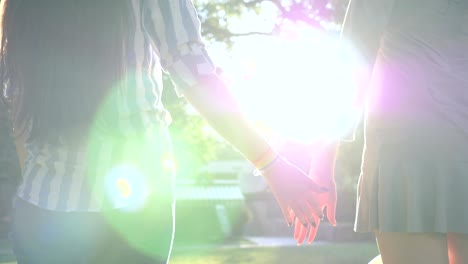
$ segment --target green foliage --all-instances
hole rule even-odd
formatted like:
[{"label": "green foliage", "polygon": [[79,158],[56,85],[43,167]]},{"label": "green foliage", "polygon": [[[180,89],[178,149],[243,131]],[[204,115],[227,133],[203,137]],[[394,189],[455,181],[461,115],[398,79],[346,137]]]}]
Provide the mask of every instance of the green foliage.
[{"label": "green foliage", "polygon": [[260,3],[262,1],[251,1],[249,2],[241,0],[218,0],[214,1],[206,0],[195,0],[194,2],[199,12],[200,18],[202,22],[202,32],[205,38],[212,41],[222,42],[232,46],[232,38],[239,35],[229,30],[232,18],[238,18],[247,11],[255,11],[257,14],[261,12]]},{"label": "green foliage", "polygon": [[164,82],[164,86],[163,101],[166,109],[170,112],[173,119],[170,130],[174,148],[174,155],[176,160],[178,173],[179,177],[195,177],[193,170],[201,165],[213,160],[224,158],[239,158],[240,154],[229,144],[212,130],[204,119],[196,113],[191,113],[190,108],[186,100],[178,96],[169,77],[165,75]]},{"label": "green foliage", "polygon": [[[285,21],[302,22],[318,28],[324,28],[326,23],[332,22],[340,24],[344,17],[348,0],[291,0],[287,1],[277,0],[195,0],[194,2],[199,11],[202,24],[203,34],[207,39],[231,45],[236,37],[258,34],[275,34]],[[231,22],[233,18],[237,18],[248,12],[253,12],[260,16],[263,10],[267,5],[275,7],[276,13],[276,17],[270,30],[265,32],[233,32],[231,29]]]}]

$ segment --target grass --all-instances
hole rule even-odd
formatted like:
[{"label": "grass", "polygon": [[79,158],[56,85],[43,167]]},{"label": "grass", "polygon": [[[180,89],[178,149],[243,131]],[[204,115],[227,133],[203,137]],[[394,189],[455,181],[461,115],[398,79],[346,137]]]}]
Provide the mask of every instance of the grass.
[{"label": "grass", "polygon": [[262,264],[290,263],[292,264],[299,263],[330,264],[362,264],[367,263],[375,257],[378,253],[375,243],[351,243],[347,244],[318,244],[310,246],[292,247],[265,247],[243,248],[217,249],[210,249],[203,251],[175,251],[172,259],[171,264],[245,264],[249,263]]},{"label": "grass", "polygon": [[[367,263],[378,254],[375,243],[369,242],[360,242],[358,243],[330,244],[323,244],[319,243],[309,246],[265,247],[248,247],[244,248],[238,247],[221,248],[209,247],[194,247],[191,249],[175,249],[172,256],[171,264],[245,264],[249,263],[260,264],[274,264],[287,263],[294,264],[299,263],[330,264],[363,264]],[[12,262],[12,256],[0,255],[0,264],[14,264],[17,262]]]}]

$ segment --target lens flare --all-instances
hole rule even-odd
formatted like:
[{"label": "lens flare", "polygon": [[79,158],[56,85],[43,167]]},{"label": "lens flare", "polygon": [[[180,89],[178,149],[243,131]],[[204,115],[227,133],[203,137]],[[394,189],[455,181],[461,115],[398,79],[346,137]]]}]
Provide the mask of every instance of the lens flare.
[{"label": "lens flare", "polygon": [[109,200],[113,203],[126,210],[135,210],[143,206],[148,195],[147,184],[145,182],[145,178],[137,169],[130,165],[121,165],[113,168],[110,171],[106,176],[105,187],[106,185],[106,193]]},{"label": "lens flare", "polygon": [[240,56],[238,63],[243,68],[243,72],[233,72],[237,76],[233,82],[233,90],[245,111],[249,113],[253,120],[262,123],[272,131],[285,137],[301,141],[311,141],[325,138],[334,139],[339,138],[350,132],[359,118],[363,105],[357,103],[358,91],[357,75],[363,68],[361,61],[352,48],[343,41],[339,41],[338,33],[328,33],[305,26],[295,25],[283,28],[281,33],[274,37],[259,37],[254,41],[250,41],[246,44],[242,43],[237,47],[235,56]]},{"label": "lens flare", "polygon": [[132,191],[131,186],[128,181],[122,178],[121,178],[119,179],[118,179],[116,184],[121,196],[125,198],[129,198],[131,195]]},{"label": "lens flare", "polygon": [[167,158],[163,159],[163,167],[166,169],[171,169],[175,168],[175,160],[172,158]]}]

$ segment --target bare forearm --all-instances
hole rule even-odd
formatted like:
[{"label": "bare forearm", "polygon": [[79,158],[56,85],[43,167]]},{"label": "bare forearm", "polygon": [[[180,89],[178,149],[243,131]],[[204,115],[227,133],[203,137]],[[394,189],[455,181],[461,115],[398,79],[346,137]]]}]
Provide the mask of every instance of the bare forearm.
[{"label": "bare forearm", "polygon": [[209,78],[204,79],[198,87],[193,87],[184,91],[185,97],[199,112],[216,131],[236,148],[249,160],[253,162],[267,152],[270,147],[268,143],[265,139],[256,129],[253,125],[243,114],[235,98],[226,86],[218,76],[214,75]]},{"label": "bare forearm", "polygon": [[336,161],[338,154],[339,144],[339,140],[334,142],[330,142],[323,147],[322,155],[318,159],[319,162],[316,167],[320,170],[316,173],[317,181],[325,183],[330,181],[334,181],[335,175],[334,171],[335,169]]}]

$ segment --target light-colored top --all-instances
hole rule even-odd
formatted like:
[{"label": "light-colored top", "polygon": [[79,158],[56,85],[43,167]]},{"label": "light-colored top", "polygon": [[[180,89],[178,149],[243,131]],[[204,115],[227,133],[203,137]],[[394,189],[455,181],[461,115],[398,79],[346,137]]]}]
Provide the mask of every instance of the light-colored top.
[{"label": "light-colored top", "polygon": [[[367,92],[367,123],[366,136],[369,141],[378,137],[380,144],[399,144],[407,146],[412,151],[417,151],[424,155],[430,152],[451,153],[460,157],[460,153],[468,153],[468,1],[458,0],[352,0],[343,31],[343,36],[351,41],[367,59],[372,69],[370,88]],[[448,151],[441,151],[442,147]]]},{"label": "light-colored top", "polygon": [[[128,55],[129,75],[123,88],[114,89],[105,103],[105,111],[110,109],[114,116],[112,136],[103,132],[110,128],[101,129],[99,120],[94,124],[91,132],[92,142],[81,146],[73,146],[62,141],[57,145],[42,144],[31,140],[26,145],[26,157],[22,183],[18,190],[18,197],[28,202],[45,209],[60,211],[101,211],[104,206],[105,193],[102,189],[102,182],[96,180],[108,173],[106,166],[113,158],[116,149],[122,148],[119,144],[130,138],[136,139],[149,131],[157,131],[161,127],[166,127],[170,122],[170,116],[161,103],[163,69],[170,73],[179,88],[195,86],[200,78],[214,73],[215,68],[205,49],[200,32],[200,22],[191,0],[129,0],[129,9],[132,13],[131,29],[128,42],[129,46]],[[125,196],[126,182],[117,182]],[[121,204],[108,204],[110,208],[125,206]]]}]

